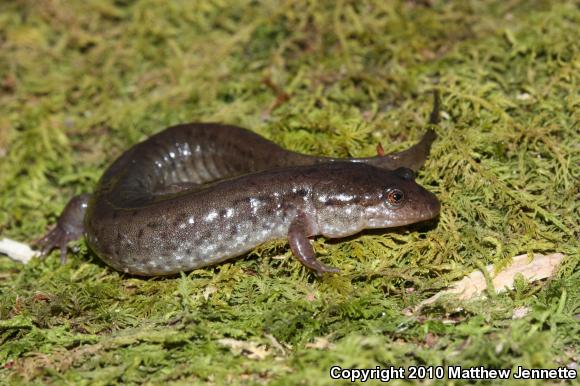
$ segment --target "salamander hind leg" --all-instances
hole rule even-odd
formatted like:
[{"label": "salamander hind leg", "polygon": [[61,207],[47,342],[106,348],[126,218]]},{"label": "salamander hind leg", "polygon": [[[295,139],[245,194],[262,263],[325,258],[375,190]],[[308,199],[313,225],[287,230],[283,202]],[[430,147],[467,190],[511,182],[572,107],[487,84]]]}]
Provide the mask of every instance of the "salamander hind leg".
[{"label": "salamander hind leg", "polygon": [[60,216],[55,226],[41,238],[37,240],[34,244],[41,248],[41,256],[46,256],[53,248],[60,248],[61,262],[63,265],[66,261],[67,243],[73,241],[80,239],[84,232],[83,222],[90,194],[83,194],[74,197],[68,202]]},{"label": "salamander hind leg", "polygon": [[314,250],[308,238],[309,234],[309,220],[304,213],[299,213],[289,226],[288,236],[289,243],[294,256],[305,266],[315,271],[318,276],[322,276],[323,273],[336,273],[341,271],[334,267],[326,265],[316,259]]}]

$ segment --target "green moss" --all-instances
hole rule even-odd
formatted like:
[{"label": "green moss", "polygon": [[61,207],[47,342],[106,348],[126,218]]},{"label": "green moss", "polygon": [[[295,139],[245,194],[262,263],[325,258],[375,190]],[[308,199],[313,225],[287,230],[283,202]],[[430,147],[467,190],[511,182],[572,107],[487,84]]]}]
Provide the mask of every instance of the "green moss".
[{"label": "green moss", "polygon": [[[578,360],[579,272],[578,138],[580,122],[578,12],[573,1],[281,2],[104,1],[69,2],[51,1],[0,4],[0,231],[3,236],[30,242],[47,230],[71,195],[91,190],[106,165],[127,146],[172,124],[189,121],[222,121],[248,127],[289,148],[314,154],[345,156],[372,155],[379,140],[387,150],[407,147],[423,134],[432,101],[428,91],[437,86],[442,92],[444,116],[432,154],[418,180],[441,198],[443,207],[438,226],[395,232],[369,232],[343,240],[315,239],[315,247],[322,259],[341,268],[342,274],[319,281],[291,257],[283,240],[264,244],[243,259],[175,278],[143,280],[125,277],[105,266],[84,245],[61,267],[56,254],[23,267],[0,256],[0,379],[8,383],[216,383],[329,383],[328,370],[332,364],[358,367],[428,365],[510,367],[520,365],[532,367],[564,366]],[[494,262],[501,269],[515,254],[558,251],[568,255],[557,277],[541,284],[518,281],[515,291],[466,304],[442,304],[412,315],[404,311],[469,272]],[[268,353],[256,360],[219,343],[224,337],[246,342]],[[267,77],[292,96],[289,101],[269,112],[276,96],[262,81]],[[527,316],[511,319],[514,307],[529,307]]]}]

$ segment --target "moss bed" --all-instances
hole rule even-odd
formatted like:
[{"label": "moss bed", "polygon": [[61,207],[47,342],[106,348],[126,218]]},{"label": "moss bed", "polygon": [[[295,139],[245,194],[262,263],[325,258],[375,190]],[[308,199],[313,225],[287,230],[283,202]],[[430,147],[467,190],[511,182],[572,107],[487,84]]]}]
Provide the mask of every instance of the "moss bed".
[{"label": "moss bed", "polygon": [[[45,260],[36,259],[24,266],[0,255],[0,384],[330,384],[329,367],[484,366],[490,368],[553,368],[577,363],[579,338],[580,96],[579,8],[574,1],[248,1],[104,1],[24,0],[0,3],[0,236],[31,243],[53,223],[71,195],[92,190],[104,168],[128,146],[170,125],[190,121],[219,121],[249,128],[292,150],[335,156],[372,156],[379,141],[387,151],[405,149],[426,131],[433,87],[441,91],[443,118],[436,130],[439,137],[417,181],[439,196],[443,210],[436,226],[360,234],[343,240],[314,239],[320,260],[341,268],[341,274],[319,280],[292,258],[285,240],[275,240],[230,263],[167,278],[142,279],[125,276],[105,266],[81,241],[64,266],[55,251]],[[515,290],[469,302],[443,302],[414,313],[405,311],[469,273],[491,263],[501,270],[517,254],[564,252],[565,260],[555,277],[539,282],[517,281]],[[422,382],[456,384],[468,381],[443,380]],[[515,308],[528,311],[523,317],[513,317]],[[509,383],[544,384],[540,381],[513,381]]]}]

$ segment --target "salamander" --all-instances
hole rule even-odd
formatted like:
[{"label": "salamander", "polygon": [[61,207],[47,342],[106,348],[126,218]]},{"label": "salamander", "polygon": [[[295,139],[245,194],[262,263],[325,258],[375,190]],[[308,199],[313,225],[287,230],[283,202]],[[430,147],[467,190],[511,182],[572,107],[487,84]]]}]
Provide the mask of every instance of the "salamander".
[{"label": "salamander", "polygon": [[365,158],[332,158],[307,155],[287,150],[253,132],[239,127],[214,123],[194,123],[173,126],[133,146],[114,161],[102,175],[93,193],[77,196],[70,200],[54,227],[38,243],[45,255],[55,247],[60,249],[62,263],[66,260],[67,243],[84,236],[90,248],[106,263],[119,271],[140,276],[168,275],[216,264],[241,255],[270,239],[287,238],[292,253],[304,265],[319,275],[338,272],[337,268],[326,265],[318,260],[308,237],[316,235],[339,238],[355,234],[364,229],[397,227],[435,218],[440,212],[440,203],[436,196],[415,182],[415,172],[424,164],[436,135],[430,129],[418,143],[405,151]]}]

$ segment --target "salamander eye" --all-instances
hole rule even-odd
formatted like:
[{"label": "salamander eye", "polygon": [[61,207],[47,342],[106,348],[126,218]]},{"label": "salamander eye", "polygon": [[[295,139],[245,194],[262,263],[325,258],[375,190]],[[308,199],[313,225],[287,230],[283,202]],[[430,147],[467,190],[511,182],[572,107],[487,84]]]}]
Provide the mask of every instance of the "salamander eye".
[{"label": "salamander eye", "polygon": [[396,206],[400,205],[404,202],[405,196],[403,192],[403,191],[394,188],[388,190],[386,196],[386,198],[389,204]]}]

